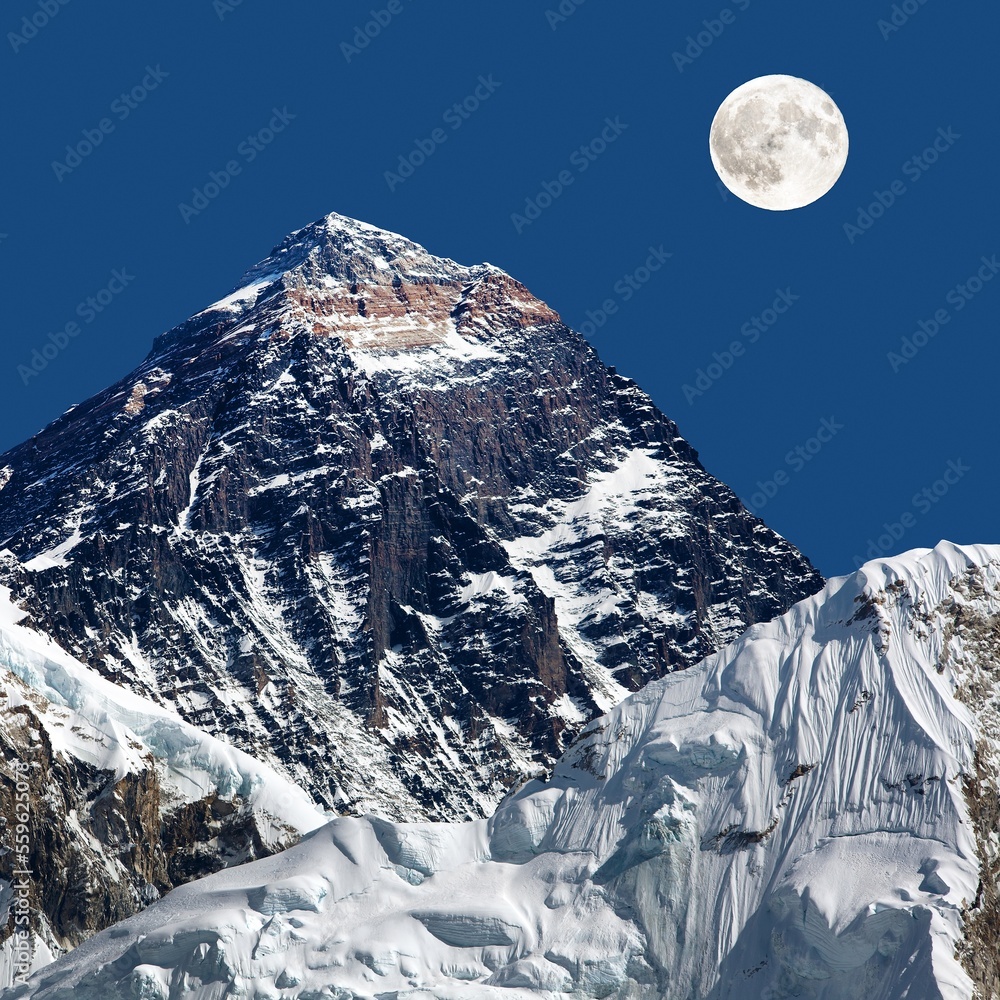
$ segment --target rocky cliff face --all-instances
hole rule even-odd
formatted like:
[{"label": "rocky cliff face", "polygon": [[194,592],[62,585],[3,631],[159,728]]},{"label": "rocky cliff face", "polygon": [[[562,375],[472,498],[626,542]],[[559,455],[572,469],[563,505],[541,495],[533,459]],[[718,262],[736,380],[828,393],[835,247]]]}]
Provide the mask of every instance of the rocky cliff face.
[{"label": "rocky cliff face", "polygon": [[585,722],[652,678],[691,664],[755,622],[769,620],[821,586],[819,575],[797,551],[742,508],[734,494],[707,474],[676,428],[635,384],[602,364],[593,350],[518,282],[490,265],[465,268],[389,233],[333,215],[291,236],[245,276],[235,292],[161,337],[139,369],[0,458],[0,542],[9,552],[0,575],[35,627],[114,682],[176,709],[186,720],[279,767],[326,807],[402,819],[482,816],[513,783],[546,769]]}]

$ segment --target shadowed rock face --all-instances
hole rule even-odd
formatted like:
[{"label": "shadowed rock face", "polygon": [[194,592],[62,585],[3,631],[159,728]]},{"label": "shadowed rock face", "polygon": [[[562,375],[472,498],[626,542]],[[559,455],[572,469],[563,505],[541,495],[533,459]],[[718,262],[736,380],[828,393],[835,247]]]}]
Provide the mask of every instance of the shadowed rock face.
[{"label": "shadowed rock face", "polygon": [[187,720],[284,769],[329,807],[397,818],[461,818],[486,813],[511,785],[548,766],[587,720],[648,680],[696,661],[753,623],[772,618],[821,586],[820,576],[798,552],[743,509],[733,494],[703,471],[696,454],[638,387],[602,364],[593,350],[519,283],[491,265],[463,268],[390,233],[332,215],[293,235],[243,278],[235,293],[161,337],[139,369],[0,458],[0,544],[10,551],[0,575],[36,626],[109,678],[177,709]]},{"label": "shadowed rock face", "polygon": [[1000,998],[1000,667],[996,653],[1000,645],[1000,615],[988,603],[995,589],[988,575],[975,566],[954,584],[955,596],[934,610],[949,615],[947,641],[938,670],[957,669],[962,677],[955,694],[975,716],[981,736],[971,765],[962,782],[979,865],[979,878],[974,898],[965,901],[963,912],[965,934],[957,954],[981,998]]}]

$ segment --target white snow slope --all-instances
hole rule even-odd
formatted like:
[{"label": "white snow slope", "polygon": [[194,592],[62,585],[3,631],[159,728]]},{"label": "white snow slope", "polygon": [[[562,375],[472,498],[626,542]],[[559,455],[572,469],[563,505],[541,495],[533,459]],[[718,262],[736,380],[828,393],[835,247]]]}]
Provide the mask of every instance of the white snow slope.
[{"label": "white snow slope", "polygon": [[[976,753],[996,759],[997,689],[991,646],[981,638],[1000,621],[1000,547],[942,545],[866,565],[768,625],[758,625],[696,667],[651,684],[590,726],[545,783],[533,781],[506,800],[490,820],[454,825],[399,825],[373,819],[336,819],[284,853],[183,886],[137,916],[97,936],[4,997],[89,1000],[235,997],[309,1000],[558,997],[670,998],[674,1000],[809,997],[819,1000],[955,1000],[972,996],[972,985],[955,956],[963,936],[963,906],[975,899],[979,874],[976,837],[962,785]],[[981,695],[967,708],[962,695],[974,682]]]}]

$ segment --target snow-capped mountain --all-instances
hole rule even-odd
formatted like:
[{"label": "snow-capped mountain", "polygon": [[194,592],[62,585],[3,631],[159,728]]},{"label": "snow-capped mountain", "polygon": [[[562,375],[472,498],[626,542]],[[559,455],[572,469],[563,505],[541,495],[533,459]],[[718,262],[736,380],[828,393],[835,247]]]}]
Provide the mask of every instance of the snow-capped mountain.
[{"label": "snow-capped mountain", "polygon": [[[27,921],[34,967],[40,967],[101,929],[132,914],[173,887],[226,866],[265,856],[293,843],[328,820],[304,791],[285,777],[238,750],[190,726],[173,713],[111,683],[66,654],[50,640],[17,623],[25,614],[11,605],[6,591],[0,591],[0,806],[4,849],[0,864],[5,931],[11,931],[9,906]],[[13,982],[16,938],[6,933],[0,949],[0,986]],[[15,888],[19,904],[11,906]]]},{"label": "snow-capped mountain", "polygon": [[1000,770],[1000,683],[996,655],[1000,623],[1000,547],[942,545],[871,564],[836,581],[771,624],[759,625],[697,666],[652,683],[590,726],[546,781],[533,781],[505,800],[491,819],[458,824],[397,824],[374,818],[336,818],[289,851],[188,885],[78,949],[6,997],[88,1000],[244,997],[290,1000],[461,1000],[573,996],[683,1000],[808,997],[818,1000],[954,1000],[996,996],[1000,983],[998,774]]},{"label": "snow-capped mountain", "polygon": [[0,545],[9,551],[0,573],[31,625],[102,675],[282,771],[328,809],[410,819],[471,818],[488,814],[512,784],[543,771],[586,722],[650,679],[695,662],[755,622],[769,620],[822,585],[813,567],[701,468],[695,453],[637,385],[604,366],[591,348],[520,284],[494,266],[463,267],[390,233],[334,215],[289,236],[226,297],[160,338],[139,369],[0,458]]}]

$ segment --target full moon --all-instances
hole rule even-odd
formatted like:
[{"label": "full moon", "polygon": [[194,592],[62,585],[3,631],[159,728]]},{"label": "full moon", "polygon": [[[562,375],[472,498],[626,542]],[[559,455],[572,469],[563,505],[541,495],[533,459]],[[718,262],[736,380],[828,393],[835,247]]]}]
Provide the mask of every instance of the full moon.
[{"label": "full moon", "polygon": [[726,187],[739,198],[758,208],[777,211],[801,208],[821,198],[837,183],[848,158],[849,137],[844,117],[830,96],[809,81],[785,75],[769,75],[749,81],[732,92],[724,101],[711,124],[710,147],[713,165]]}]

